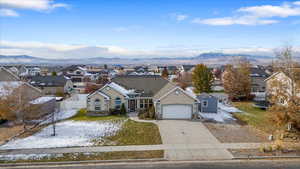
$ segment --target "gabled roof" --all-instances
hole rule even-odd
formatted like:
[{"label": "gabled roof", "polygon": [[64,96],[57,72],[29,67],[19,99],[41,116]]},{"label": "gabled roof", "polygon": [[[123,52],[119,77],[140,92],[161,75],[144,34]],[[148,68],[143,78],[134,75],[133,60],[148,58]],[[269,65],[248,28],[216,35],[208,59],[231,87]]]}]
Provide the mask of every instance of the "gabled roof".
[{"label": "gabled roof", "polygon": [[118,76],[112,79],[112,83],[113,82],[123,87],[128,90],[135,90],[136,93],[140,93],[142,97],[151,97],[153,96],[161,89],[167,84],[170,82],[160,76],[156,75],[121,75],[123,76]]},{"label": "gabled roof", "polygon": [[110,100],[110,97],[105,94],[99,90],[98,90],[94,92],[89,94],[87,97],[89,97],[95,94],[99,94],[105,98],[105,99]]},{"label": "gabled roof", "polygon": [[157,99],[160,100],[161,100],[166,97],[170,94],[176,90],[179,90],[189,97],[195,100],[196,100],[198,99],[193,96],[195,95],[192,95],[188,92],[187,92],[180,87],[178,86],[174,87],[173,89],[166,93],[162,96],[159,98]]},{"label": "gabled roof", "polygon": [[183,70],[186,72],[188,72],[192,70],[195,66],[196,65],[182,65]]}]

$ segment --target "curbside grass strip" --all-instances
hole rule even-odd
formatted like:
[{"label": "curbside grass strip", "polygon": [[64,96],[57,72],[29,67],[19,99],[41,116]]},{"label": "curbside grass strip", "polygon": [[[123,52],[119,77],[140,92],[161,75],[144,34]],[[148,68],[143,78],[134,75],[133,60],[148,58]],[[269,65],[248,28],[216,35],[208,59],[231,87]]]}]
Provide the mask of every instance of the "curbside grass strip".
[{"label": "curbside grass strip", "polygon": [[111,160],[95,160],[77,161],[70,161],[52,162],[39,162],[21,163],[10,163],[0,164],[0,167],[9,167],[26,166],[36,166],[53,165],[65,165],[80,164],[84,164],[95,163],[93,164],[100,163],[118,163],[127,162],[131,163],[138,162],[155,162],[164,161],[168,161],[167,159],[163,158],[154,158],[152,159],[135,159]]}]

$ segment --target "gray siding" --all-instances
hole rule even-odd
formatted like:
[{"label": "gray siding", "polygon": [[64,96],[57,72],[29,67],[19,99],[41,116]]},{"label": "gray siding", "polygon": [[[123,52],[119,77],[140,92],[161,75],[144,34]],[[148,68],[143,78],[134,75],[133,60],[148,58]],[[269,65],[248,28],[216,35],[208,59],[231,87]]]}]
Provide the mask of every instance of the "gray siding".
[{"label": "gray siding", "polygon": [[[218,109],[218,99],[215,97],[210,96],[208,95],[209,96],[204,96],[198,97],[199,102],[198,106],[198,110],[203,113],[217,113]],[[205,104],[206,101],[206,106]]]}]

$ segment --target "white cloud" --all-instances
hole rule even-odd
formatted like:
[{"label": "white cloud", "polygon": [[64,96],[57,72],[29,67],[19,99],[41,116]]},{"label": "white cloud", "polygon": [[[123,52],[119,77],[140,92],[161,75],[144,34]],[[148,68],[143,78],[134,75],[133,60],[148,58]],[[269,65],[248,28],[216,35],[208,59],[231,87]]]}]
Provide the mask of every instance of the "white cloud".
[{"label": "white cloud", "polygon": [[239,12],[245,12],[250,14],[251,15],[259,17],[281,17],[283,18],[291,16],[299,16],[300,14],[300,7],[294,7],[290,5],[286,4],[279,6],[266,5],[260,6],[246,7],[238,9]]},{"label": "white cloud", "polygon": [[212,25],[216,26],[237,25],[265,25],[277,23],[281,22],[277,19],[272,19],[275,18],[284,18],[292,16],[300,16],[300,7],[296,5],[300,4],[300,0],[296,2],[292,3],[283,3],[283,4],[279,6],[265,5],[259,6],[243,7],[236,10],[237,14],[237,15],[229,17],[213,18],[203,19],[199,18],[195,18],[192,22],[194,23]]},{"label": "white cloud", "polygon": [[11,9],[0,9],[0,16],[5,16],[14,17],[18,17],[19,15],[17,12]]},{"label": "white cloud", "polygon": [[0,3],[0,4],[2,7],[13,8],[23,9],[40,10],[49,10],[60,7],[65,7],[69,6],[67,4],[59,3],[54,3],[54,0],[1,0]]},{"label": "white cloud", "polygon": [[300,1],[296,1],[292,3],[295,5],[300,5]]},{"label": "white cloud", "polygon": [[173,13],[169,15],[171,16],[170,17],[174,19],[179,22],[180,22],[187,19],[189,16],[186,14]]},{"label": "white cloud", "polygon": [[277,20],[265,19],[258,19],[255,17],[248,16],[244,16],[242,17],[236,17],[238,18],[230,17],[217,18],[207,19],[201,19],[197,18],[192,21],[194,23],[211,25],[220,26],[232,25],[236,24],[243,25],[261,25],[278,23],[278,21]]}]

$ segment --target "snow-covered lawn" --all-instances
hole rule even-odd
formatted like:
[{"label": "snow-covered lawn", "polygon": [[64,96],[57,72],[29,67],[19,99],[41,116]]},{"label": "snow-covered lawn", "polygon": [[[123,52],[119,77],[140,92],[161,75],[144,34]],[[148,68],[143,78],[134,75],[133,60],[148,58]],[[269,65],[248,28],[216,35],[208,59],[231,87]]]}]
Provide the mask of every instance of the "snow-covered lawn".
[{"label": "snow-covered lawn", "polygon": [[232,106],[221,104],[223,103],[218,103],[218,113],[200,113],[199,111],[200,116],[206,119],[215,120],[213,121],[222,122],[233,120],[235,120],[231,113],[240,112],[241,112],[240,110]]},{"label": "snow-covered lawn", "polygon": [[107,136],[111,136],[115,134],[122,126],[123,122],[93,122],[65,121],[56,124],[56,136],[51,136],[53,130],[52,125],[50,125],[39,132],[33,135],[26,138],[19,139],[13,140],[4,145],[0,147],[0,149],[16,149],[39,148],[50,148],[61,147],[84,146],[92,146],[95,139],[100,140]]}]

